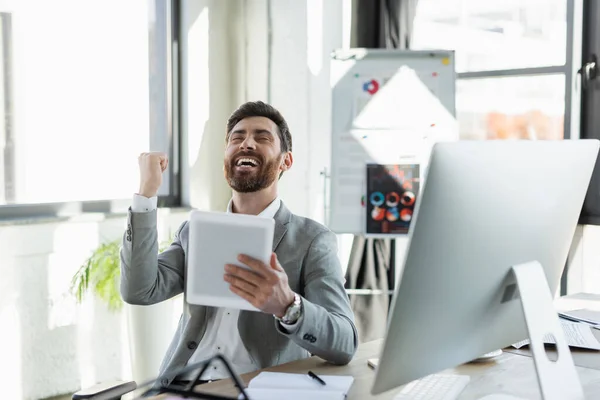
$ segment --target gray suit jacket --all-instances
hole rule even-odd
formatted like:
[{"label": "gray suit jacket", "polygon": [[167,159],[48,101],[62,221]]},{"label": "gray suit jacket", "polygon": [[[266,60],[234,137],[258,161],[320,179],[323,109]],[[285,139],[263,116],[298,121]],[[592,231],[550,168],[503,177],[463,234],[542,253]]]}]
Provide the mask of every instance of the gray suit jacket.
[{"label": "gray suit jacket", "polygon": [[[286,332],[270,314],[250,311],[240,311],[238,326],[241,339],[253,360],[261,369],[314,355],[334,364],[346,364],[351,360],[357,349],[358,338],[353,315],[343,284],[344,279],[337,253],[337,243],[335,234],[315,221],[292,214],[283,203],[275,216],[275,227],[273,249],[288,276],[291,289],[303,297],[304,314],[293,332]],[[121,251],[121,294],[125,302],[137,305],[151,305],[165,300],[184,292],[189,230],[187,222],[180,227],[171,246],[158,256],[156,211],[145,213],[130,213]],[[171,376],[162,380],[163,385],[170,381],[174,370],[185,366],[205,334],[208,317],[217,310],[213,307],[192,305],[185,303],[178,327],[160,368],[160,375]]]}]

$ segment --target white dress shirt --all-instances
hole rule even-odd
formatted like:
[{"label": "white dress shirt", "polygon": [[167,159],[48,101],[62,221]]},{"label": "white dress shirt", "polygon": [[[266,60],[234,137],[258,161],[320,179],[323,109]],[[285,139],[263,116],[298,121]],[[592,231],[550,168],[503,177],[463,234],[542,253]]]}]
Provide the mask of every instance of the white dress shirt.
[{"label": "white dress shirt", "polygon": [[[219,353],[223,354],[230,362],[235,370],[239,375],[257,370],[257,366],[252,360],[240,337],[237,325],[240,309],[218,308],[216,313],[212,314],[207,322],[207,328],[205,334],[196,350],[192,355],[187,364],[191,364],[208,359]],[[153,211],[157,206],[157,197],[149,198],[135,194],[133,200],[131,212],[146,212]],[[229,374],[224,366],[220,363],[215,362],[204,374],[202,379],[209,380],[228,378]],[[281,205],[281,200],[277,198],[258,216],[273,218]],[[290,325],[281,323],[282,327],[289,331],[293,330],[301,320],[300,318],[295,324]],[[232,212],[232,200],[228,205],[227,212]]]}]

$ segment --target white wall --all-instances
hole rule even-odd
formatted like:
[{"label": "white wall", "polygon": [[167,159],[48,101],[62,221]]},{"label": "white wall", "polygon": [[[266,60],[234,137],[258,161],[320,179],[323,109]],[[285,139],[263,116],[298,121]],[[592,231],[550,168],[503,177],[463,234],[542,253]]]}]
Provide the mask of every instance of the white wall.
[{"label": "white wall", "polygon": [[236,22],[239,2],[211,0],[184,0],[182,4],[183,22],[182,47],[186,49],[182,61],[182,80],[187,83],[182,91],[182,109],[183,117],[182,128],[187,149],[184,153],[186,163],[190,169],[189,203],[194,207],[209,210],[225,210],[231,193],[223,177],[223,160],[227,119],[236,106],[232,98],[234,90],[237,84],[235,64],[238,43],[231,40]]}]

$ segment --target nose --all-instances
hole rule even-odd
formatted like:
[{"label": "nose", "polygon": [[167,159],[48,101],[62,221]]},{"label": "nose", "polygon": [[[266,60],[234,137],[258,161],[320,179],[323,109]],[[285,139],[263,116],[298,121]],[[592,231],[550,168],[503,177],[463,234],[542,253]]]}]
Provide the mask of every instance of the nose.
[{"label": "nose", "polygon": [[247,135],[240,145],[240,149],[243,150],[256,149],[256,143],[251,135]]}]

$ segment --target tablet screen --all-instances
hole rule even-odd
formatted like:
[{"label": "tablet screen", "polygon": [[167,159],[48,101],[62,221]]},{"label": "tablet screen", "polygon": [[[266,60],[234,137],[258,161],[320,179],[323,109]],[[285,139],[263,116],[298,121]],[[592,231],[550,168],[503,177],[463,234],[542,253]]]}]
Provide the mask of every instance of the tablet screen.
[{"label": "tablet screen", "polygon": [[245,254],[269,264],[273,244],[274,220],[270,218],[239,214],[213,212],[193,211],[190,218],[186,284],[186,301],[191,304],[251,310],[258,310],[248,302],[230,291],[228,283],[223,280],[225,264],[233,264],[248,268],[237,260],[238,254]]}]

